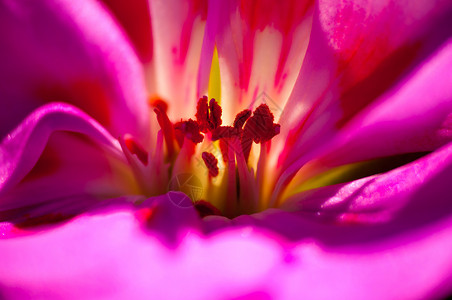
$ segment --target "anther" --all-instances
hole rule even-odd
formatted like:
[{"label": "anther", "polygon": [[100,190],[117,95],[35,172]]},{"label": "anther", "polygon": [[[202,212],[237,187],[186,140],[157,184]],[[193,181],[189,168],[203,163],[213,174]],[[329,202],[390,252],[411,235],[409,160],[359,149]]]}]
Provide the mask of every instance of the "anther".
[{"label": "anther", "polygon": [[219,175],[218,161],[213,154],[207,152],[203,152],[202,154],[202,158],[205,164],[209,171],[209,176],[211,177],[215,177]]},{"label": "anther", "polygon": [[221,117],[222,113],[221,107],[216,103],[215,99],[212,98],[209,103],[207,96],[202,96],[204,97],[200,98],[197,105],[196,120],[198,122],[199,126],[201,132],[206,133],[213,130],[221,125],[222,123]]},{"label": "anther", "polygon": [[200,128],[197,122],[191,119],[187,120],[189,121],[183,121],[179,122],[174,125],[174,129],[180,131],[185,137],[189,139],[196,144],[202,142],[204,138],[204,137],[200,132]]},{"label": "anther", "polygon": [[252,117],[250,117],[246,123],[244,128],[244,132],[245,136],[252,138],[255,143],[259,143],[266,142],[270,140],[275,136],[280,133],[280,125],[273,123],[274,119],[273,115],[266,104],[261,104],[254,112]]},{"label": "anther", "polygon": [[215,100],[215,99],[212,98],[209,103],[209,108],[210,112],[209,119],[210,130],[213,130],[220,126],[222,124],[222,120],[221,118],[222,114],[222,110],[221,108]]},{"label": "anther", "polygon": [[251,114],[251,110],[247,109],[244,110],[238,114],[236,116],[233,124],[234,128],[241,129],[247,120],[250,118]]}]

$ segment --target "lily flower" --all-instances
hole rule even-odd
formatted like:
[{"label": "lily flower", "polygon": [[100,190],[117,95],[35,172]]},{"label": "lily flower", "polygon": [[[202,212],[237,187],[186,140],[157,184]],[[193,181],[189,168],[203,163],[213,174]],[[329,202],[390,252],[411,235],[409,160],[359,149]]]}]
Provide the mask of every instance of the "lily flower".
[{"label": "lily flower", "polygon": [[338,299],[419,299],[444,297],[452,292],[452,136],[451,132],[452,100],[452,2],[445,0],[258,1],[180,0],[125,1],[64,0],[16,1],[0,1],[0,236],[0,297],[7,299],[87,299]]}]

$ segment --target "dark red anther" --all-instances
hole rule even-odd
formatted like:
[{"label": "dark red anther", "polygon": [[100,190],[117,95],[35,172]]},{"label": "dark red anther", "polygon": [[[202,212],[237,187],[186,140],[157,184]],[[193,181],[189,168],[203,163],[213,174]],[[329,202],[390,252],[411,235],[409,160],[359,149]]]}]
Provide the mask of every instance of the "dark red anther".
[{"label": "dark red anther", "polygon": [[236,137],[240,136],[240,129],[235,128],[230,126],[220,126],[218,127],[212,131],[211,139],[214,141],[225,138],[229,138]]},{"label": "dark red anther", "polygon": [[209,131],[209,109],[208,100],[207,96],[202,96],[204,97],[200,98],[197,104],[197,111],[195,116],[200,128],[200,131],[205,133]]},{"label": "dark red anther", "polygon": [[[200,128],[197,122],[191,119],[187,120],[189,121],[182,121],[175,124],[174,128],[176,131],[180,131],[185,137],[189,139],[196,144],[202,142],[204,138],[204,137],[200,132]],[[176,135],[178,135],[177,132]]]},{"label": "dark red anther", "polygon": [[209,171],[209,175],[210,177],[214,177],[218,176],[219,172],[218,164],[218,160],[216,158],[213,154],[207,152],[203,152],[202,154],[202,158],[205,164]]},{"label": "dark red anther", "polygon": [[252,112],[248,109],[243,110],[243,111],[236,115],[233,125],[235,129],[236,128],[241,129],[245,123],[250,117]]},{"label": "dark red anther", "polygon": [[125,145],[130,152],[130,153],[135,154],[140,161],[145,165],[147,165],[148,161],[148,153],[144,150],[142,146],[137,143],[132,137],[125,137],[124,139]]},{"label": "dark red anther", "polygon": [[199,99],[197,106],[196,119],[200,127],[200,131],[206,133],[216,128],[222,124],[221,116],[222,112],[221,108],[212,97],[209,103],[207,96],[203,96],[203,97]]},{"label": "dark red anther", "polygon": [[194,203],[194,206],[201,218],[212,215],[221,215],[221,213],[219,209],[218,209],[210,203],[204,200],[199,200]]},{"label": "dark red anther", "polygon": [[273,124],[274,117],[270,110],[266,104],[261,104],[254,112],[252,117],[249,118],[245,125],[244,130],[244,136],[252,138],[255,143],[259,143],[266,142],[270,140],[280,132],[280,124]]},{"label": "dark red anther", "polygon": [[210,109],[209,122],[210,130],[213,130],[220,126],[222,124],[222,120],[221,118],[222,114],[222,110],[221,108],[215,100],[215,99],[212,98],[209,103],[209,111]]}]

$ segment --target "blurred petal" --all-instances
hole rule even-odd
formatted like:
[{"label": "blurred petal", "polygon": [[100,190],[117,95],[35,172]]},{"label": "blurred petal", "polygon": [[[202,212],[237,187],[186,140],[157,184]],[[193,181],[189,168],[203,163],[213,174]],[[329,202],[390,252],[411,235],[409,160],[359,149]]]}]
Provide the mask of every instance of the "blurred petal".
[{"label": "blurred petal", "polygon": [[[93,215],[83,215],[60,227],[39,234],[2,240],[0,244],[0,263],[2,267],[0,271],[1,292],[4,297],[14,299],[18,294],[38,297],[74,299],[81,298],[107,298],[111,299],[140,298],[144,295],[157,299],[228,299],[266,289],[265,282],[280,259],[276,243],[261,236],[254,237],[246,230],[236,233],[226,233],[213,239],[205,240],[197,233],[196,227],[185,229],[185,237],[178,248],[172,249],[163,244],[147,231],[149,224],[139,222],[141,215],[140,211],[134,212],[129,209],[119,209]],[[174,224],[184,225],[184,220],[173,219]],[[157,198],[164,202],[165,195]]]},{"label": "blurred petal", "polygon": [[278,231],[297,241],[293,247],[286,250],[284,254],[284,262],[274,269],[271,277],[266,282],[266,286],[277,285],[280,292],[278,299],[331,299],[336,298],[361,299],[442,299],[452,291],[452,256],[452,242],[450,238],[452,231],[452,217],[438,220],[419,228],[410,228],[404,225],[404,220],[395,221],[386,227],[366,226],[340,226],[309,219],[297,214],[274,210],[269,210],[263,213],[236,223],[246,226],[260,227]]},{"label": "blurred petal", "polygon": [[112,13],[125,31],[133,44],[136,51],[140,59],[144,63],[148,63],[152,58],[152,35],[151,22],[149,12],[149,0],[136,0],[127,2],[119,0],[102,0],[102,1]]},{"label": "blurred petal", "polygon": [[[399,154],[428,151],[432,151],[451,141],[450,121],[452,110],[452,77],[447,75],[452,67],[452,42],[448,41],[447,43],[396,86],[387,92],[340,130],[335,132],[331,131],[331,135],[319,136],[318,140],[324,142],[318,148],[314,147],[308,151],[310,144],[304,145],[298,142],[294,149],[300,148],[306,151],[304,156],[294,152],[292,154],[300,155],[299,159],[287,166],[283,176],[280,181],[280,185],[303,166],[308,160],[316,159],[310,162],[311,167],[300,171],[292,182],[294,184],[334,166],[371,159]],[[332,117],[327,114],[325,118]],[[314,131],[321,127],[315,127]]]},{"label": "blurred petal", "polygon": [[252,106],[254,101],[268,102],[278,118],[292,88],[301,66],[308,42],[313,8],[313,2],[308,0],[304,1],[291,1],[279,2],[270,0],[268,1],[222,1],[221,6],[221,19],[216,41],[219,53],[222,88],[225,92],[222,95],[223,106],[225,113],[226,122],[232,122],[236,113],[243,109]]},{"label": "blurred petal", "polygon": [[452,39],[443,48],[431,58],[420,66],[418,70],[399,85],[387,93],[343,128],[336,138],[336,145],[329,146],[334,149],[334,154],[330,153],[320,160],[330,163],[333,159],[335,164],[340,164],[410,152],[432,151],[449,142],[452,137],[451,127],[452,109],[452,76],[447,75],[452,67]]},{"label": "blurred petal", "polygon": [[396,1],[375,2],[358,0],[345,2],[321,1],[315,15],[310,43],[303,66],[294,89],[281,119],[282,132],[279,139],[283,140],[289,135],[288,142],[292,149],[283,157],[285,166],[291,165],[296,159],[329,140],[353,117],[389,89],[406,80],[410,73],[415,73],[424,59],[430,57],[450,36],[451,1],[418,1],[415,6],[411,2],[403,3]]},{"label": "blurred petal", "polygon": [[[394,218],[401,218],[400,214],[405,215],[405,226],[410,226],[423,220],[433,220],[452,213],[452,206],[447,199],[452,191],[447,182],[452,174],[452,145],[450,144],[428,155],[413,162],[383,174],[375,175],[347,183],[329,186],[296,194],[287,200],[282,206],[292,211],[308,212],[317,217],[324,217],[340,223],[346,222],[359,223],[389,222]],[[423,216],[418,216],[421,211]]]},{"label": "blurred petal", "polygon": [[[69,299],[90,298],[129,299],[144,296],[159,299],[270,299],[320,298],[379,299],[442,297],[450,289],[451,253],[452,220],[439,222],[434,226],[408,232],[396,239],[389,238],[353,247],[339,247],[320,243],[321,237],[312,236],[294,243],[285,243],[277,237],[248,227],[218,233],[208,238],[200,237],[195,228],[186,230],[185,237],[177,249],[170,249],[146,231],[146,225],[139,221],[140,211],[135,212],[129,208],[106,211],[91,215],[83,215],[57,228],[33,235],[7,239],[0,243],[0,268],[1,293],[4,298],[17,299],[21,297],[62,298]],[[327,225],[321,225],[305,220],[301,231],[307,231],[311,228],[334,229]]]},{"label": "blurred petal", "polygon": [[103,127],[79,110],[67,104],[59,103],[53,103],[42,107],[34,112],[3,140],[0,146],[0,172],[1,176],[0,191],[1,196],[0,209],[4,219],[20,213],[20,209],[27,209],[34,205],[41,204],[48,201],[65,201],[72,197],[74,202],[83,195],[90,195],[94,198],[124,193],[129,183],[127,179],[128,169],[118,144]]},{"label": "blurred petal", "polygon": [[196,103],[198,99],[197,90],[197,82],[201,51],[207,14],[207,0],[154,0],[150,3],[154,51],[153,56],[154,68],[155,92],[170,103],[169,116],[174,120],[195,113]]},{"label": "blurred petal", "polygon": [[52,101],[63,101],[71,103],[81,108],[96,119],[114,135],[130,133],[145,140],[149,134],[148,111],[146,107],[146,93],[142,68],[129,43],[108,14],[97,1],[87,0],[76,1],[64,0],[45,0],[36,2],[3,1],[0,5],[0,64],[2,68],[0,75],[0,95],[3,107],[0,119],[0,137],[4,135],[15,127],[31,111],[44,103]]}]

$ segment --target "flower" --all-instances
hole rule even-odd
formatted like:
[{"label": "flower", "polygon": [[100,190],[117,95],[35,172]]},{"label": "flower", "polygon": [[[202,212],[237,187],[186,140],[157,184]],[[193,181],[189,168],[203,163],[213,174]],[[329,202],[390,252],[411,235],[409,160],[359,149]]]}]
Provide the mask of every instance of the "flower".
[{"label": "flower", "polygon": [[[117,298],[196,299],[439,298],[451,292],[452,224],[450,198],[450,117],[452,101],[450,1],[290,1],[282,3],[274,1],[137,1],[130,5],[117,1],[93,1],[45,0],[36,2],[3,1],[0,5],[0,95],[2,103],[0,134],[3,138],[0,148],[0,261],[0,295],[5,298]],[[170,190],[174,181],[194,173],[201,183],[190,181],[193,188],[207,187],[203,201]],[[208,148],[217,137],[227,150],[223,156]],[[261,91],[267,104],[285,108],[281,112],[259,104]],[[249,158],[244,137],[263,144],[253,144]]]}]

